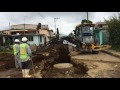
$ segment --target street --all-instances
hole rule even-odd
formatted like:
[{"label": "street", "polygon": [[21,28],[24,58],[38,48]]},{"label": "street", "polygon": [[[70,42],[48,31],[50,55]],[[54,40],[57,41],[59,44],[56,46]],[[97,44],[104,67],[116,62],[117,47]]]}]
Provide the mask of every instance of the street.
[{"label": "street", "polygon": [[72,62],[78,63],[80,62],[84,62],[87,66],[89,69],[89,71],[87,72],[90,77],[95,78],[119,78],[120,76],[120,59],[116,57],[109,55],[105,53],[100,52],[100,53],[96,55],[92,54],[87,54],[86,56],[86,54],[74,56],[72,58]]}]

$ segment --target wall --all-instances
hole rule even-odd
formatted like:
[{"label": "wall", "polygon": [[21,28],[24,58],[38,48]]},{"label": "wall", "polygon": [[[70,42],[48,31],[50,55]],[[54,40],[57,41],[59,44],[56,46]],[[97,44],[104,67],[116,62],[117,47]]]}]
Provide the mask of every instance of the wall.
[{"label": "wall", "polygon": [[[24,24],[19,24],[21,25],[11,25],[11,29],[24,29]],[[36,29],[37,27],[37,25],[29,24],[25,24],[25,29]]]},{"label": "wall", "polygon": [[33,41],[28,41],[29,44],[36,44],[38,47],[39,44],[39,40],[38,42],[39,38],[38,40],[39,36],[33,36]]},{"label": "wall", "polygon": [[102,29],[98,29],[96,32],[95,30],[96,34],[95,32],[97,39],[98,37],[99,43],[100,45],[105,44],[103,45],[108,44],[109,44],[109,32],[106,30]]},{"label": "wall", "polygon": [[41,25],[41,29],[48,29],[49,31],[49,29],[48,25]]},{"label": "wall", "polygon": [[99,32],[100,36],[100,45],[104,44],[103,43],[103,37],[102,39],[103,35],[102,37],[102,31]]},{"label": "wall", "polygon": [[40,29],[39,32],[39,34],[45,34],[46,36],[50,36],[49,31],[48,30],[44,30]]},{"label": "wall", "polygon": [[98,40],[98,44],[100,45],[103,44],[102,31],[102,29],[96,29],[95,32],[95,39]]},{"label": "wall", "polygon": [[43,40],[44,39],[45,42],[45,37],[47,42],[49,41],[49,38],[47,38],[51,35],[50,34],[48,30],[41,30],[40,28],[39,33],[39,34],[43,34],[44,36]]},{"label": "wall", "polygon": [[[40,44],[44,44],[44,41],[43,36],[39,36],[35,35],[37,36],[33,36],[33,41],[28,41],[29,44],[36,44],[38,47]],[[40,38],[42,38],[42,42],[41,43]]]},{"label": "wall", "polygon": [[108,31],[104,31],[102,32],[103,36],[103,44],[109,44],[109,32]]}]

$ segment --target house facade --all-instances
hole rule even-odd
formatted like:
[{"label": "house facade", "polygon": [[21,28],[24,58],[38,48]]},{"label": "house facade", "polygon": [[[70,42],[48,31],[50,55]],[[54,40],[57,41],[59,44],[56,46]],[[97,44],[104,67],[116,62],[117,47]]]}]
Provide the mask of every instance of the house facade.
[{"label": "house facade", "polygon": [[95,28],[96,26],[95,33],[95,38],[99,41],[97,42],[101,45],[109,44],[109,32],[107,31],[108,25],[104,22],[97,22]]},{"label": "house facade", "polygon": [[96,22],[96,26],[94,27],[101,29],[99,28],[107,29],[108,27],[108,25],[104,22]]},{"label": "house facade", "polygon": [[[1,34],[8,35],[10,37],[11,45],[13,45],[15,39],[19,39],[21,42],[22,37],[27,37],[28,39],[28,43],[31,44],[36,44],[38,46],[42,44],[44,44],[50,40],[49,36],[50,37],[52,37],[50,33],[51,31],[50,29],[49,31],[48,24],[46,29],[44,24],[42,27],[42,28],[37,29],[37,26],[39,25],[29,24],[20,24],[18,25],[11,25],[11,29],[9,30],[4,30],[0,31]],[[1,42],[2,40],[4,44],[5,42],[5,38],[4,40],[3,36],[0,36],[3,38],[0,38]]]},{"label": "house facade", "polygon": [[[11,39],[12,40],[11,36],[9,35],[0,34],[0,46],[4,46],[5,44],[10,43],[11,44],[12,43]],[[7,41],[10,40],[9,42]]]}]

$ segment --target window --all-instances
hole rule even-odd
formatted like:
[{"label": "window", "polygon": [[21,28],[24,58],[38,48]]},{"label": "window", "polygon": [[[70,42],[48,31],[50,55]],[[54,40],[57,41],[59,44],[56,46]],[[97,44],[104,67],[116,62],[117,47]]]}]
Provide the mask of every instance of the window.
[{"label": "window", "polygon": [[94,31],[94,27],[90,27],[90,32],[93,36]]},{"label": "window", "polygon": [[83,38],[83,42],[88,43],[94,43],[94,37],[92,36],[84,36]]},{"label": "window", "polygon": [[25,37],[29,40],[27,41],[33,41],[33,36]]},{"label": "window", "polygon": [[82,32],[85,33],[89,33],[90,31],[89,32],[89,27],[82,27]]}]

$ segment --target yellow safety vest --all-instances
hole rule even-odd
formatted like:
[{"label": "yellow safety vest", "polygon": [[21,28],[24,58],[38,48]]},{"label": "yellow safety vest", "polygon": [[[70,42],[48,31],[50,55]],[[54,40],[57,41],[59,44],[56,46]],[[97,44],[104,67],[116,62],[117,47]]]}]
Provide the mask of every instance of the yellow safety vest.
[{"label": "yellow safety vest", "polygon": [[20,59],[26,59],[27,57],[26,47],[26,43],[22,43],[24,44],[20,44]]}]

